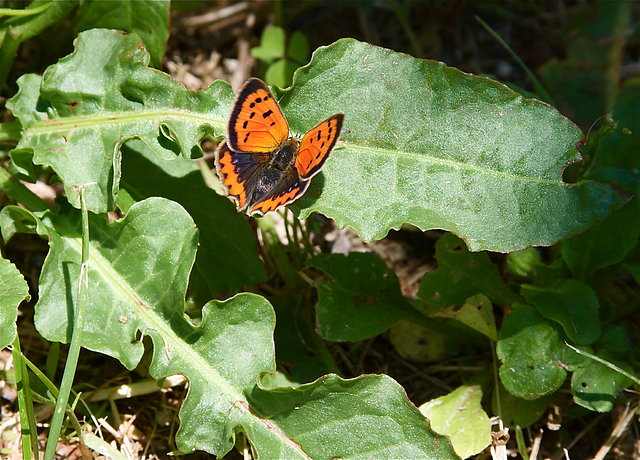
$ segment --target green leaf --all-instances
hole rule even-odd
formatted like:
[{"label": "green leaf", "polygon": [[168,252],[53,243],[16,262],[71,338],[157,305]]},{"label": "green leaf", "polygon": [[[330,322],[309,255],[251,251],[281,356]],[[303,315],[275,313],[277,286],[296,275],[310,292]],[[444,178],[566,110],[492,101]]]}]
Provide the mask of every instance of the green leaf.
[{"label": "green leaf", "polygon": [[[387,376],[368,376],[351,380],[329,376],[302,387],[262,390],[256,385],[262,372],[275,372],[273,335],[275,320],[273,308],[264,298],[253,294],[240,294],[226,301],[213,301],[204,305],[200,327],[193,326],[184,313],[184,299],[189,272],[195,260],[197,231],[191,218],[180,205],[162,198],[150,198],[133,204],[124,218],[110,223],[104,215],[90,217],[89,284],[83,346],[115,357],[130,369],[138,364],[143,350],[140,334],[151,337],[153,350],[150,372],[155,379],[181,373],[189,379],[189,393],[180,411],[181,426],[176,437],[177,447],[184,452],[200,449],[222,457],[233,447],[236,433],[242,431],[263,458],[327,458],[352,455],[356,457],[374,451],[385,457],[455,458],[449,443],[431,430],[425,420],[407,399],[403,389]],[[39,301],[36,307],[36,327],[48,340],[67,341],[69,337],[81,251],[79,212],[65,205],[57,215],[49,211],[43,220],[49,230],[51,248],[42,270]],[[360,442],[351,442],[354,435]]]},{"label": "green leaf", "polygon": [[478,294],[484,294],[497,304],[509,305],[518,300],[517,294],[510,290],[500,275],[498,268],[490,259],[486,253],[473,253],[469,252],[463,241],[451,234],[443,234],[436,244],[436,252],[435,256],[438,261],[438,269],[425,275],[421,284],[418,295],[428,306],[440,309],[453,305],[465,303],[468,298]]},{"label": "green leaf", "polygon": [[[168,323],[163,326],[165,332],[170,320],[186,324],[177,313],[183,308],[189,272],[194,262],[197,231],[192,219],[180,205],[162,198],[152,198],[133,204],[125,218],[109,224],[106,215],[90,215],[89,303],[85,308],[85,327],[82,346],[115,357],[131,370],[136,365],[144,351],[137,335],[138,331]],[[49,212],[42,218],[49,231],[50,250],[44,263],[39,286],[40,297],[36,305],[35,322],[38,331],[48,340],[68,343],[71,337],[70,317],[77,292],[75,280],[79,277],[81,240],[80,214],[66,205],[56,214]]]},{"label": "green leaf", "polygon": [[497,82],[467,74],[438,62],[422,60],[350,39],[343,39],[314,53],[311,63],[296,72],[293,87],[283,96],[282,105],[294,132],[304,132],[333,113],[345,113],[345,131],[323,170],[314,180],[312,187],[297,204],[301,218],[316,210],[335,219],[339,226],[351,226],[366,240],[381,238],[392,228],[411,223],[424,230],[436,228],[450,230],[465,240],[472,250],[511,251],[533,245],[549,245],[588,226],[597,218],[602,218],[623,199],[609,186],[591,182],[568,185],[561,180],[564,167],[580,158],[575,146],[582,136],[578,128],[555,110],[538,101],[526,99]]},{"label": "green leaf", "polygon": [[47,235],[47,230],[38,217],[37,217],[30,211],[22,207],[10,205],[12,206],[5,206],[0,212],[0,228],[4,241],[8,241],[15,233],[31,233],[43,236]]},{"label": "green leaf", "polygon": [[265,74],[265,79],[268,84],[277,86],[283,88],[285,88],[291,85],[292,79],[295,71],[299,66],[287,59],[280,59],[269,66]]},{"label": "green leaf", "polygon": [[542,288],[524,284],[521,289],[522,294],[530,304],[534,305],[543,316],[560,324],[563,328],[565,333],[572,343],[583,345],[594,343],[600,336],[601,332],[599,313],[599,303],[594,291],[586,284],[577,280],[566,280],[554,288]]},{"label": "green leaf", "polygon": [[258,256],[257,241],[245,217],[238,213],[228,199],[217,194],[205,185],[198,167],[190,160],[178,156],[168,161],[158,156],[139,140],[130,140],[123,146],[122,177],[121,187],[127,191],[137,201],[153,196],[161,196],[180,203],[189,213],[200,230],[198,253],[190,280],[190,294],[198,305],[202,305],[216,294],[238,290],[240,287],[264,281],[266,275],[263,265]]},{"label": "green leaf", "polygon": [[291,36],[289,42],[288,48],[287,57],[297,63],[302,64],[306,63],[308,57],[309,51],[309,46],[307,38],[305,34],[299,31],[295,31]]},{"label": "green leaf", "polygon": [[[286,388],[276,389],[270,394],[256,390],[252,395],[252,400],[259,412],[275,424],[276,429],[272,438],[279,435],[277,429],[292,435],[291,439],[304,450],[305,458],[406,458],[446,460],[459,458],[454,451],[448,439],[435,433],[421,414],[407,399],[404,390],[392,378],[382,375],[368,375],[346,380],[334,375],[329,375],[315,382],[292,389]],[[285,452],[267,452],[257,449],[258,458],[295,458]]]},{"label": "green leaf", "polygon": [[77,187],[84,184],[88,208],[94,212],[105,212],[112,209],[120,179],[120,145],[133,137],[139,138],[164,158],[173,158],[175,149],[187,156],[202,154],[198,144],[206,134],[219,134],[224,131],[229,108],[234,98],[228,83],[218,81],[201,92],[190,92],[167,75],[147,67],[149,56],[137,36],[110,30],[95,29],[81,33],[77,39],[75,52],[47,69],[42,79],[32,76],[22,77],[19,81],[20,91],[7,104],[22,124],[23,132],[18,148],[34,150],[34,163],[51,166],[64,182],[67,197],[74,206],[79,207]]},{"label": "green leaf", "polygon": [[118,29],[137,34],[141,37],[151,57],[151,62],[154,67],[160,67],[165,53],[165,48],[169,33],[169,22],[170,0],[102,0],[100,1],[82,1],[74,22],[74,30],[75,34],[89,29],[100,28]]},{"label": "green leaf", "polygon": [[564,345],[560,332],[544,318],[532,306],[518,306],[506,319],[501,330],[496,349],[497,354],[502,363],[499,370],[501,380],[507,390],[513,395],[528,400],[537,399],[555,392],[562,386],[567,373],[561,365]]},{"label": "green leaf", "polygon": [[498,340],[496,325],[491,302],[484,294],[479,294],[469,298],[462,306],[453,306],[432,315],[438,317],[444,317],[454,319],[464,324],[486,336],[494,342]]},{"label": "green leaf", "polygon": [[607,412],[611,410],[616,401],[619,392],[624,388],[631,384],[631,380],[619,373],[600,363],[588,359],[585,363],[577,368],[574,373],[571,380],[571,389],[577,404],[590,410],[598,412]]},{"label": "green leaf", "polygon": [[316,313],[319,335],[328,340],[363,340],[377,335],[398,321],[416,313],[401,294],[398,280],[396,276],[377,255],[370,253],[351,253],[346,256],[339,254],[320,254],[311,259],[306,265],[323,271],[330,277],[330,281],[318,280],[316,286],[318,293],[318,301]]},{"label": "green leaf", "polygon": [[434,399],[420,406],[420,411],[430,420],[432,428],[437,432],[449,437],[456,452],[462,458],[467,458],[484,450],[491,442],[491,421],[481,406],[482,390],[479,385],[463,385],[447,395]]},{"label": "green leaf", "polygon": [[274,26],[266,26],[261,35],[260,45],[251,49],[251,55],[256,58],[266,62],[269,62],[285,56],[285,41],[286,39],[284,30],[280,27]]},{"label": "green leaf", "polygon": [[16,324],[18,312],[18,307],[22,301],[30,299],[28,285],[19,271],[11,262],[4,258],[0,257],[0,350],[12,343],[16,336]]},{"label": "green leaf", "polygon": [[577,235],[562,243],[562,256],[575,277],[587,281],[593,274],[597,270],[623,261],[626,255],[637,245],[640,234],[640,199],[634,198],[620,209],[616,210],[611,217],[603,221],[599,222],[583,234]]}]

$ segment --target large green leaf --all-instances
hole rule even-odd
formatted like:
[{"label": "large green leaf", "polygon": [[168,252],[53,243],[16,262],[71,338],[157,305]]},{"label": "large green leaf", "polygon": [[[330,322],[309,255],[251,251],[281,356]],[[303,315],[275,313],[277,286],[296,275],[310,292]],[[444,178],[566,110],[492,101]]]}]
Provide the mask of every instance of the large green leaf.
[{"label": "large green leaf", "polygon": [[99,1],[82,1],[74,22],[75,33],[94,28],[111,28],[137,33],[142,39],[151,57],[151,62],[154,67],[159,67],[162,63],[162,58],[164,57],[165,47],[169,34],[169,22],[170,0],[103,0]]},{"label": "large green leaf", "polygon": [[77,186],[85,184],[85,194],[88,208],[97,213],[112,209],[120,178],[120,147],[127,139],[139,138],[164,158],[172,158],[177,151],[189,156],[193,152],[199,156],[199,142],[208,133],[222,133],[233,95],[227,83],[218,81],[202,92],[191,92],[165,74],[147,67],[149,56],[137,36],[110,30],[96,29],[81,33],[76,41],[76,51],[47,69],[41,79],[30,75],[22,77],[19,81],[20,91],[7,103],[24,128],[17,149],[32,149],[34,163],[51,166],[63,181],[68,199],[74,206],[79,207],[79,196]]},{"label": "large green leaf", "polygon": [[258,256],[256,238],[245,217],[237,213],[231,202],[206,186],[199,169],[192,161],[181,157],[165,159],[157,155],[142,142],[135,139],[123,146],[122,173],[121,187],[137,200],[153,196],[161,196],[180,203],[191,215],[199,229],[199,247],[193,271],[190,278],[190,294],[200,306],[217,294],[236,290],[244,286],[264,281],[265,275],[264,267]]},{"label": "large green leaf", "polygon": [[464,239],[472,250],[510,251],[532,245],[550,245],[604,217],[623,200],[609,186],[590,182],[567,185],[560,179],[565,166],[580,159],[576,146],[582,135],[576,126],[545,103],[524,98],[496,81],[467,74],[438,62],[422,60],[349,39],[343,39],[314,53],[311,63],[296,72],[293,87],[283,97],[282,104],[294,131],[303,132],[333,113],[345,113],[345,132],[310,191],[298,203],[301,216],[305,217],[315,210],[335,219],[340,226],[350,225],[366,240],[383,237],[390,229],[409,222],[423,229],[439,228],[450,230]]},{"label": "large green leaf", "polygon": [[16,323],[19,304],[24,300],[30,298],[28,286],[26,282],[16,267],[9,260],[0,257],[0,349],[1,349],[12,343],[16,335]]},{"label": "large green leaf", "polygon": [[[316,209],[355,229],[366,239],[379,238],[406,221],[423,228],[447,228],[465,239],[472,250],[485,249],[508,251],[531,245],[548,245],[589,225],[594,219],[604,217],[621,199],[610,187],[596,183],[564,184],[560,178],[564,167],[580,158],[574,146],[580,138],[580,130],[554,110],[538,101],[525,99],[499,83],[463,73],[436,62],[420,60],[352,40],[343,40],[316,52],[310,64],[297,72],[294,87],[284,95],[283,106],[294,132],[304,132],[333,112],[345,112],[347,132],[313,187],[300,202],[305,216]],[[79,35],[76,51],[45,71],[41,84],[35,77],[22,77],[19,93],[8,104],[24,127],[19,149],[33,149],[35,163],[52,166],[62,179],[71,204],[78,205],[77,186],[85,184],[88,207],[100,213],[112,208],[120,177],[120,144],[137,136],[165,158],[177,152],[199,152],[199,142],[206,133],[222,134],[233,96],[227,83],[217,82],[202,92],[189,92],[165,74],[147,68],[149,57],[136,37],[105,30],[90,30]]]},{"label": "large green leaf", "polygon": [[[387,376],[368,376],[346,381],[332,374],[310,384],[295,388],[260,389],[257,385],[261,372],[275,372],[273,333],[275,321],[274,308],[263,298],[253,294],[240,294],[224,302],[212,300],[203,308],[201,324],[196,327],[184,315],[184,299],[189,272],[195,260],[197,232],[192,219],[180,205],[162,198],[150,198],[133,204],[124,218],[110,223],[105,216],[90,216],[89,279],[83,346],[115,357],[130,369],[138,364],[143,350],[141,335],[150,336],[154,345],[150,372],[157,379],[174,374],[184,374],[189,380],[189,393],[180,412],[181,424],[176,441],[179,449],[187,453],[198,448],[222,457],[233,447],[235,435],[240,431],[246,433],[255,450],[264,458],[302,458],[363,457],[372,451],[383,457],[448,459],[456,457],[448,441],[431,430],[427,422],[408,400],[402,388]],[[36,327],[49,340],[68,341],[81,257],[80,212],[66,205],[57,215],[49,211],[42,219],[49,232],[50,250],[42,270],[39,301],[36,307]]]}]

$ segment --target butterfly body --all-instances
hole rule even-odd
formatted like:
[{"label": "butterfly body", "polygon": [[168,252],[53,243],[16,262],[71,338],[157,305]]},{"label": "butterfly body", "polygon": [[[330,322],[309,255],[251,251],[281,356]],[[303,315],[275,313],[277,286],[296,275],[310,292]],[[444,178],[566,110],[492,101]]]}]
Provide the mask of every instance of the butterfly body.
[{"label": "butterfly body", "polygon": [[306,190],[312,177],[319,172],[336,142],[341,129],[343,118],[342,114],[333,115],[300,138],[289,136],[289,126],[278,104],[266,85],[260,79],[252,78],[247,81],[238,95],[229,120],[226,140],[221,143],[216,151],[216,171],[228,194],[235,202],[239,210],[248,208],[250,213],[264,214],[299,198]]}]

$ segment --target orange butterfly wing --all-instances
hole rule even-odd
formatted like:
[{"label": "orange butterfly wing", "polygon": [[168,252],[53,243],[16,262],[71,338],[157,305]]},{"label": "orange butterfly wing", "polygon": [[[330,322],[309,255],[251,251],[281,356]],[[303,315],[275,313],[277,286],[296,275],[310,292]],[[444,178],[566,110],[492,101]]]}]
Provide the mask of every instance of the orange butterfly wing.
[{"label": "orange butterfly wing", "polygon": [[230,149],[235,151],[250,152],[272,152],[289,137],[289,126],[277,102],[264,82],[256,78],[250,78],[244,85],[238,95],[229,120],[227,142]]},{"label": "orange butterfly wing", "polygon": [[344,118],[344,114],[335,114],[315,127],[305,134],[301,141],[298,154],[296,160],[296,168],[299,174],[302,179],[309,179],[319,171],[328,157],[329,154],[335,145],[341,130]]}]

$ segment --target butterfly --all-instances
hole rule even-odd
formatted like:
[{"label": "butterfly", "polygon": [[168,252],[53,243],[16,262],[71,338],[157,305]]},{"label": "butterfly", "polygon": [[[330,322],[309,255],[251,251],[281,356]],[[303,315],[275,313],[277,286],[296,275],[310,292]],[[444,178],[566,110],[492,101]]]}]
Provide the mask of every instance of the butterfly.
[{"label": "butterfly", "polygon": [[239,91],[228,122],[226,139],[220,143],[215,153],[216,171],[229,196],[236,204],[238,210],[248,209],[249,214],[257,214],[261,216],[282,206],[289,204],[303,195],[310,183],[311,178],[320,171],[336,143],[342,127],[344,114],[334,114],[306,133],[302,138],[290,137],[288,122],[273,95],[265,83],[257,78],[250,78]]}]

